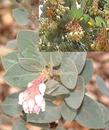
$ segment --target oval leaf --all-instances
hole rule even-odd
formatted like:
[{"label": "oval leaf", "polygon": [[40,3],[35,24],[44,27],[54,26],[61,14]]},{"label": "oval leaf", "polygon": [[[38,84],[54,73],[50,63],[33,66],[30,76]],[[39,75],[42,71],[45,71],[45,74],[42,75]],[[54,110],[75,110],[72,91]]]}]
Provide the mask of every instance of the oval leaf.
[{"label": "oval leaf", "polygon": [[77,79],[78,73],[77,69],[73,61],[69,58],[66,58],[63,60],[62,61],[60,69],[60,78],[62,83],[69,89],[74,89],[76,86]]},{"label": "oval leaf", "polygon": [[24,120],[20,118],[16,118],[18,119],[15,119],[13,123],[12,130],[27,130],[26,125],[25,127],[26,124]]},{"label": "oval leaf", "polygon": [[31,21],[28,19],[29,15],[28,11],[24,8],[17,8],[13,10],[13,16],[18,24],[25,25],[29,23]]},{"label": "oval leaf", "polygon": [[34,79],[36,79],[39,75],[39,73],[35,73],[34,71],[34,73],[27,71],[24,69],[18,64],[18,63],[14,65],[8,69],[6,73],[4,78],[5,78],[6,81],[9,85],[14,86],[21,88],[23,88],[27,87],[27,84]]},{"label": "oval leaf", "polygon": [[93,73],[93,65],[91,61],[92,60],[86,60],[86,62],[84,68],[81,73],[80,75],[84,78],[85,84],[86,84],[91,80]]},{"label": "oval leaf", "polygon": [[78,77],[77,84],[75,90],[70,93],[70,96],[66,97],[65,100],[66,104],[71,108],[74,109],[78,109],[81,105],[84,97],[85,91],[85,86],[84,79],[82,77]]},{"label": "oval leaf", "polygon": [[66,103],[63,103],[61,107],[61,114],[64,119],[70,121],[74,120],[76,116],[77,112],[76,110],[72,109],[68,106],[67,105]]},{"label": "oval leaf", "polygon": [[14,94],[9,96],[8,96],[1,105],[1,109],[2,109],[4,113],[10,116],[14,116],[20,114],[22,112],[22,108],[18,105],[18,94]]},{"label": "oval leaf", "polygon": [[87,96],[85,96],[83,103],[80,110],[79,111],[78,115],[77,113],[76,121],[80,123],[82,125],[88,128],[96,129],[105,128],[105,124],[103,116],[103,114],[100,107],[99,107],[98,103]]},{"label": "oval leaf", "polygon": [[37,32],[31,31],[27,30],[29,31],[20,31],[17,36],[17,40],[18,46],[19,51],[22,55],[23,56],[26,58],[37,58],[39,56],[37,50],[38,52],[38,50],[37,46],[39,41],[39,37]]},{"label": "oval leaf", "polygon": [[67,52],[63,54],[63,58],[66,57],[67,57],[71,58],[74,62],[77,68],[79,75],[83,69],[84,65],[85,65],[87,53],[85,52]]},{"label": "oval leaf", "polygon": [[66,88],[58,82],[55,80],[48,80],[46,84],[47,87],[46,92],[47,95],[54,96],[65,95],[69,93],[68,89]]},{"label": "oval leaf", "polygon": [[7,55],[3,57],[2,58],[2,63],[5,69],[6,70],[12,66],[13,65],[17,63],[18,62],[17,57],[17,53],[15,52],[11,52],[13,53],[10,53]]},{"label": "oval leaf", "polygon": [[43,68],[41,64],[39,62],[32,58],[19,58],[19,62],[22,67],[26,70],[32,72],[41,72]]}]

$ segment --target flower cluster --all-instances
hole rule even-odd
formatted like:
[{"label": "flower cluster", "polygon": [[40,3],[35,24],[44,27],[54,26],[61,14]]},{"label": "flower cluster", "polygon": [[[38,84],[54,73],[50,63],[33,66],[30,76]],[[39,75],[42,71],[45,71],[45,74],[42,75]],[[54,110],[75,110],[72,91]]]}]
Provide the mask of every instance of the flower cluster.
[{"label": "flower cluster", "polygon": [[78,42],[79,41],[84,37],[84,33],[83,29],[79,23],[80,22],[73,21],[68,22],[65,26],[67,31],[68,32],[66,36],[68,40],[74,41]]},{"label": "flower cluster", "polygon": [[93,15],[97,15],[99,12],[99,5],[98,4],[99,0],[94,0],[92,4],[92,9],[91,7],[90,11]]},{"label": "flower cluster", "polygon": [[93,50],[102,51],[102,50],[105,51],[109,51],[109,43],[107,31],[104,27],[102,30],[101,28],[101,30],[96,39],[96,40],[91,46]]},{"label": "flower cluster", "polygon": [[[109,9],[108,2],[105,0],[94,0],[88,1],[90,0],[83,1],[75,0],[77,1],[68,0],[70,1],[64,0],[46,0],[43,2],[42,9],[42,14],[40,17],[40,24],[39,22],[40,28],[40,38],[43,42],[39,45],[41,50],[58,51],[58,50],[63,51],[88,51],[93,50],[91,46],[91,45],[95,39],[94,35],[97,36],[101,28],[107,28],[109,24],[109,18],[108,13],[109,15]],[[50,44],[50,46],[49,46],[47,42],[51,43]]]},{"label": "flower cluster", "polygon": [[23,109],[25,113],[34,113],[39,114],[40,111],[45,111],[45,104],[46,106],[45,102],[44,95],[46,89],[46,85],[44,83],[46,80],[46,76],[45,74],[41,74],[38,78],[29,83],[28,82],[27,89],[25,91],[20,93],[19,96],[19,100],[18,104],[23,106]]},{"label": "flower cluster", "polygon": [[52,18],[56,20],[57,19],[58,20],[59,19],[64,15],[67,10],[69,10],[69,7],[65,7],[63,4],[65,3],[63,2],[57,2],[53,4],[48,1],[45,2],[46,6],[46,11],[44,13],[48,18]]}]

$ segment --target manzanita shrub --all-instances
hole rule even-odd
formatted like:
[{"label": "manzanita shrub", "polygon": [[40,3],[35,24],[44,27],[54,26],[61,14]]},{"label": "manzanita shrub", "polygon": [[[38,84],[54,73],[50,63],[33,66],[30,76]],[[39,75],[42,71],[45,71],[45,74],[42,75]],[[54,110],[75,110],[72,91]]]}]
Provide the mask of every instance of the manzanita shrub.
[{"label": "manzanita shrub", "polygon": [[[88,93],[86,86],[92,78],[93,72],[93,68],[92,61],[87,58],[87,52],[66,52],[70,50],[69,49],[65,52],[61,51],[61,49],[56,50],[48,48],[48,45],[51,46],[49,39],[46,36],[49,37],[45,33],[45,38],[41,36],[41,30],[37,31],[31,31],[26,29],[24,30],[20,30],[15,40],[8,42],[7,47],[12,48],[13,52],[2,58],[2,62],[6,73],[4,77],[6,82],[11,86],[14,86],[20,89],[19,93],[15,93],[7,97],[0,105],[0,109],[7,115],[13,117],[13,130],[27,130],[26,125],[28,122],[32,125],[38,126],[45,130],[51,130],[50,124],[53,122],[57,122],[58,126],[53,129],[60,130],[65,130],[62,124],[65,121],[75,121],[84,126],[91,129],[108,129],[109,127],[109,110],[108,108],[99,102],[91,98]],[[31,15],[32,17],[34,11],[30,8],[25,8],[25,2],[27,6],[32,1],[28,0],[18,0],[19,8],[13,10],[13,15],[16,21],[20,24],[26,27],[28,24],[33,22],[36,26],[37,20],[34,16],[31,20]],[[101,77],[98,76],[96,80],[98,88],[104,95],[109,96],[109,91]],[[70,0],[69,1],[65,1],[66,3],[65,9],[70,9],[66,7],[70,4]],[[80,7],[79,9],[75,9],[80,19]],[[54,4],[55,0],[49,0],[44,3],[49,2]],[[79,24],[80,23],[76,23],[81,29],[79,30],[81,34],[82,29]],[[42,40],[45,44],[47,43],[46,47],[42,45]],[[104,26],[105,23],[101,17],[100,18]],[[73,8],[73,1],[70,7]],[[103,9],[105,3],[100,2],[103,4]],[[99,25],[102,25],[101,21]],[[50,12],[46,12],[49,14]],[[63,22],[62,25],[63,28]]]},{"label": "manzanita shrub", "polygon": [[[13,10],[13,16],[17,22],[17,23],[25,26],[28,25],[33,24],[36,28],[38,24],[39,25],[38,29],[39,29],[40,40],[39,44],[40,46],[40,50],[51,51],[59,51],[57,50],[64,51],[109,51],[109,0],[40,0],[13,0],[14,2],[16,1],[18,7]],[[37,19],[37,15],[38,9],[36,4],[34,4],[39,2],[39,19]]]},{"label": "manzanita shrub", "polygon": [[[86,86],[92,77],[93,73],[93,68],[92,61],[86,58],[87,54],[86,52],[44,52],[39,50],[38,43],[39,42],[38,37],[38,33],[33,31],[23,30],[18,32],[17,38],[15,41],[16,45],[13,52],[2,58],[2,62],[6,73],[4,77],[7,83],[11,86],[15,86],[20,89],[19,93],[12,94],[5,99],[0,106],[2,110],[5,114],[14,118],[13,126],[13,130],[26,130],[25,123],[31,123],[32,125],[39,126],[45,130],[50,130],[50,123],[55,122],[71,121],[75,120],[80,124],[88,128],[95,129],[100,129],[108,127],[109,119],[109,109],[105,106],[99,102],[94,100],[89,96],[87,91]],[[109,96],[109,91],[102,79],[98,75],[97,80],[98,86],[101,92],[107,96]],[[59,124],[56,128],[56,130],[64,130],[63,126]]]},{"label": "manzanita shrub", "polygon": [[89,51],[93,50],[98,51],[109,51],[108,33],[109,21],[109,1],[107,0],[45,0],[43,4],[42,10],[42,14],[40,18],[40,35],[42,38],[41,45],[41,49],[43,49],[47,48],[50,50],[72,51]]}]

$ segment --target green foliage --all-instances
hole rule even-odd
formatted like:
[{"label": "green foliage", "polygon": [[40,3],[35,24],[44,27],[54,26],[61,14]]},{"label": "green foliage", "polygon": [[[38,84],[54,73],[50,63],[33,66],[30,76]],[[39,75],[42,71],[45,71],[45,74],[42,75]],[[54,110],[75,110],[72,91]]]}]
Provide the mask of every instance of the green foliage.
[{"label": "green foliage", "polygon": [[22,113],[22,109],[18,104],[18,94],[15,94],[8,96],[0,106],[3,112],[8,115],[11,116],[16,116],[21,113]]},{"label": "green foliage", "polygon": [[93,72],[93,66],[91,61],[90,60],[86,60],[85,66],[84,67],[80,75],[84,78],[85,84],[87,84],[90,80],[92,78]]},{"label": "green foliage", "polygon": [[[28,122],[34,125],[39,126],[45,129],[49,129],[49,123],[62,119],[71,121],[75,120],[85,127],[96,129],[108,127],[109,118],[106,115],[109,111],[105,106],[100,104],[92,99],[85,94],[87,93],[86,84],[91,80],[93,72],[93,66],[91,60],[86,59],[87,53],[85,52],[62,52],[58,51],[54,52],[47,52],[39,51],[38,44],[38,37],[37,32],[27,31],[19,31],[16,41],[16,48],[13,52],[2,58],[2,62],[4,67],[6,71],[5,75],[5,79],[8,84],[20,88],[22,92],[27,86],[28,83],[35,79],[40,75],[42,71],[46,69],[49,73],[49,77],[45,83],[47,87],[45,94],[46,107],[45,112],[41,112],[38,114],[26,114],[18,104],[18,94],[11,95],[5,99],[3,103],[0,106],[3,112],[8,115],[18,117],[22,114],[21,120],[15,120],[15,123],[13,125],[13,130],[21,129],[26,130],[25,125]],[[107,95],[106,90],[107,90],[106,86],[103,90],[104,83],[101,78],[97,78],[98,86],[103,93]],[[60,98],[62,102],[58,105],[54,103],[57,101],[58,102]],[[58,126],[57,129],[65,129]]]},{"label": "green foliage", "polygon": [[[23,30],[19,32],[15,40],[9,41],[7,45],[8,48],[14,49],[14,51],[6,56],[2,58],[2,63],[6,72],[4,77],[6,82],[11,86],[19,87],[22,92],[26,88],[28,83],[35,79],[45,70],[49,73],[49,77],[45,83],[47,87],[44,97],[46,102],[46,107],[45,112],[41,112],[38,114],[26,114],[18,104],[18,97],[19,93],[10,95],[0,104],[0,108],[6,115],[10,116],[15,117],[15,121],[13,123],[13,130],[27,130],[26,125],[28,122],[33,125],[41,127],[45,130],[50,130],[49,124],[56,121],[67,120],[71,121],[75,120],[82,125],[88,128],[95,129],[105,128],[109,128],[109,117],[107,116],[109,113],[109,109],[103,105],[92,99],[86,94],[87,92],[86,86],[92,78],[93,72],[93,68],[92,61],[87,58],[87,52],[67,52],[70,51],[86,51],[92,50],[91,45],[96,39],[99,33],[102,28],[107,28],[107,23],[105,18],[105,14],[107,10],[109,10],[108,2],[104,0],[99,0],[98,4],[97,11],[93,10],[93,0],[78,0],[78,6],[76,0],[64,0],[64,3],[60,0],[57,3],[57,0],[47,0],[44,4],[42,9],[43,13],[40,17],[39,32],[37,31]],[[33,22],[35,26],[37,21],[32,15],[32,9],[26,8],[25,3],[30,7],[31,1],[29,0],[14,0],[15,3],[19,5],[19,8],[13,10],[13,16],[17,23],[25,27]],[[109,91],[105,84],[103,80],[98,76],[96,80],[98,88],[101,92],[107,96],[109,96]],[[63,127],[57,126],[56,130],[65,130]],[[67,36],[73,36],[73,40]],[[60,105],[55,103],[60,101]],[[74,26],[73,30],[71,28]]]},{"label": "green foliage", "polygon": [[4,57],[2,57],[2,63],[5,69],[8,70],[10,67],[18,62],[17,59],[17,53],[15,52],[11,53],[10,53]]},{"label": "green foliage", "polygon": [[69,58],[64,58],[66,59],[62,60],[62,64],[60,68],[60,77],[63,84],[69,89],[74,89],[77,81],[77,76],[78,74],[77,69],[74,62]]},{"label": "green foliage", "polygon": [[63,57],[67,57],[66,56],[70,58],[74,61],[78,71],[78,74],[80,74],[84,67],[86,60],[87,53],[83,52],[79,53],[75,52],[71,53],[65,52],[67,53],[64,53]]},{"label": "green foliage", "polygon": [[77,114],[77,111],[73,109],[72,109],[64,102],[61,107],[61,114],[64,119],[70,121],[74,120]]},{"label": "green foliage", "polygon": [[[65,0],[56,2],[56,0],[52,1],[53,0],[47,0],[47,1],[43,3],[42,11],[42,15],[40,17],[40,28],[39,33],[41,41],[40,44],[40,49],[43,50],[48,50],[53,51],[60,50],[65,52],[66,51],[88,51],[97,50],[92,47],[93,43],[96,42],[96,39],[99,34],[99,33],[103,28],[107,29],[109,21],[107,17],[108,17],[109,12],[108,0],[100,0],[96,1],[92,0]],[[75,24],[72,24],[71,26],[71,22],[75,22]],[[78,24],[80,26],[75,26]],[[103,51],[102,48],[101,51]],[[77,39],[78,37],[78,41]]]},{"label": "green foliage", "polygon": [[42,54],[41,54],[45,60],[45,64],[48,65],[46,64],[51,64],[53,66],[59,66],[61,63],[62,57],[62,53],[57,51],[55,52],[42,52]]},{"label": "green foliage", "polygon": [[58,82],[54,80],[48,80],[46,83],[47,87],[46,94],[52,96],[56,96],[69,94],[69,90],[64,87],[63,85]]},{"label": "green foliage", "polygon": [[105,126],[105,121],[103,117],[103,114],[100,107],[97,102],[93,100],[87,96],[85,96],[83,103],[79,112],[76,118],[76,122],[77,121],[81,124],[87,127],[88,128],[98,129],[106,127]]},{"label": "green foliage", "polygon": [[24,25],[28,24],[30,22],[29,18],[28,20],[29,15],[28,11],[24,8],[16,8],[18,9],[14,9],[13,12],[13,16],[15,19],[17,23]]},{"label": "green foliage", "polygon": [[72,92],[71,92],[69,96],[65,98],[65,101],[68,106],[73,109],[78,109],[81,105],[82,102],[84,98],[85,90],[85,86],[84,79],[82,77],[78,77],[78,78],[75,90]]},{"label": "green foliage", "polygon": [[22,68],[19,64],[18,62],[17,64],[15,64],[6,71],[8,72],[4,75],[6,76],[4,77],[8,84],[10,84],[12,86],[16,86],[21,88],[25,88],[27,84],[28,83],[32,80],[36,78],[39,74],[40,73],[36,72],[32,73],[33,72],[27,71],[27,70]]},{"label": "green foliage", "polygon": [[38,48],[37,47],[39,40],[38,32],[28,31],[20,31],[17,36],[18,49],[22,56],[26,58],[36,58],[37,56],[37,50]]},{"label": "green foliage", "polygon": [[95,18],[96,26],[100,27],[105,26],[106,26],[106,24],[103,18],[98,16],[98,17]]},{"label": "green foliage", "polygon": [[[86,89],[86,85],[90,80],[92,76],[93,70],[92,64],[90,60],[86,60],[86,54],[88,53],[82,52],[69,52],[65,53],[53,52],[40,52],[37,47],[37,42],[34,43],[35,39],[35,35],[37,36],[35,32],[27,31],[20,31],[17,37],[17,50],[2,58],[2,60],[3,64],[6,71],[5,78],[6,82],[13,86],[20,87],[18,88],[24,89],[30,81],[37,78],[37,77],[41,72],[43,69],[47,67],[47,70],[50,66],[50,70],[54,70],[52,74],[52,76],[47,82],[46,80],[46,85],[47,87],[45,95],[46,103],[46,111],[44,112],[40,112],[39,115],[35,114],[24,114],[24,119],[28,122],[38,125],[38,124],[43,127],[44,124],[59,120],[62,116],[64,120],[75,120],[79,122],[81,124],[89,128],[103,128],[105,127],[104,116],[105,111],[103,106],[100,107],[97,102],[96,102],[87,96],[85,95]],[[22,112],[22,109],[19,110],[18,99],[16,99],[17,95],[15,96],[11,96],[6,98],[6,99],[2,104],[3,112],[11,116],[13,116]],[[58,106],[56,106],[51,102],[51,98],[57,98],[61,96],[63,99],[62,103]],[[108,121],[107,117],[106,119],[105,117],[106,122]],[[54,79],[51,78],[54,76]],[[16,129],[18,128],[13,128]]]},{"label": "green foliage", "polygon": [[69,12],[70,17],[75,19],[76,20],[80,19],[83,15],[83,10],[82,9],[72,8]]},{"label": "green foliage", "polygon": [[16,49],[17,47],[17,41],[15,40],[10,40],[12,41],[8,41],[6,47],[12,49]]},{"label": "green foliage", "polygon": [[12,130],[27,130],[26,126],[24,125],[26,124],[24,120],[20,118],[16,118],[13,123],[13,125]]}]

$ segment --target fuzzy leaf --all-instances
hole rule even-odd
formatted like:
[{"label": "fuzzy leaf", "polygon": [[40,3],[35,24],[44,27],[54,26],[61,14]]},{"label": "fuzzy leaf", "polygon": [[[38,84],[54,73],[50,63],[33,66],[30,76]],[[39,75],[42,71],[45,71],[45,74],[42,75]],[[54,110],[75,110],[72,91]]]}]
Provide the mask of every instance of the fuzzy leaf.
[{"label": "fuzzy leaf", "polygon": [[46,94],[53,96],[65,95],[69,93],[68,89],[67,89],[62,85],[58,82],[54,80],[48,80],[46,84],[47,85]]},{"label": "fuzzy leaf", "polygon": [[59,82],[56,82],[58,81],[51,79],[53,80],[48,80],[46,83],[47,89],[46,90],[46,94],[48,94],[48,95],[52,93],[54,91],[59,87]]},{"label": "fuzzy leaf", "polygon": [[62,54],[59,52],[51,52],[50,55],[50,60],[53,66],[57,66],[60,65],[62,58]]},{"label": "fuzzy leaf", "polygon": [[105,128],[105,124],[104,120],[103,113],[101,110],[101,109],[96,101],[93,100],[87,96],[85,96],[83,103],[80,110],[79,111],[77,115],[76,120],[78,122],[82,125],[88,128],[95,129]]},{"label": "fuzzy leaf", "polygon": [[43,57],[46,61],[46,63],[51,65],[54,66],[59,66],[61,62],[62,58],[62,53],[58,52],[43,52],[41,53]]},{"label": "fuzzy leaf", "polygon": [[100,103],[97,104],[100,106],[100,107],[103,113],[103,115],[105,123],[106,125],[109,121],[109,116],[106,115],[109,115],[109,108],[108,108],[102,104]]},{"label": "fuzzy leaf", "polygon": [[84,96],[85,92],[85,88],[84,79],[82,77],[78,77],[77,84],[75,90],[70,93],[70,96],[66,97],[65,100],[66,104],[71,108],[74,109],[78,109],[82,103]]},{"label": "fuzzy leaf", "polygon": [[53,91],[50,95],[54,96],[67,95],[69,94],[69,90],[62,85],[59,85],[58,88]]},{"label": "fuzzy leaf", "polygon": [[77,112],[76,110],[72,109],[65,103],[63,103],[61,107],[61,114],[65,121],[66,120],[71,121],[75,119]]},{"label": "fuzzy leaf", "polygon": [[93,73],[93,66],[91,60],[86,60],[86,62],[84,68],[81,73],[80,75],[84,78],[85,84],[86,84],[91,80]]},{"label": "fuzzy leaf", "polygon": [[16,39],[8,41],[6,47],[12,49],[17,49],[17,40]]},{"label": "fuzzy leaf", "polygon": [[8,96],[1,105],[1,109],[2,109],[4,113],[10,116],[14,116],[21,113],[22,112],[22,108],[18,105],[18,94],[14,94],[9,96]]},{"label": "fuzzy leaf", "polygon": [[77,68],[79,75],[83,69],[83,68],[85,64],[87,53],[85,52],[70,52],[72,53],[66,52],[68,53],[64,53],[63,57],[70,57],[74,62]]},{"label": "fuzzy leaf", "polygon": [[18,24],[25,25],[29,23],[31,21],[28,19],[29,15],[28,11],[24,8],[17,8],[13,10],[13,16]]},{"label": "fuzzy leaf", "polygon": [[77,79],[78,73],[77,69],[74,63],[71,58],[65,58],[62,62],[60,69],[60,74],[61,82],[69,89],[74,89],[76,86]]},{"label": "fuzzy leaf", "polygon": [[11,52],[13,53],[10,53],[7,55],[3,57],[2,58],[2,63],[5,69],[6,70],[12,66],[13,65],[17,63],[18,62],[17,59],[17,53],[15,52]]},{"label": "fuzzy leaf", "polygon": [[13,123],[12,130],[27,130],[26,126],[25,125],[25,121],[23,119],[19,118],[17,119],[15,119]]},{"label": "fuzzy leaf", "polygon": [[38,46],[39,38],[38,33],[33,31],[20,31],[17,36],[17,40],[18,46],[19,51],[22,55],[23,56],[26,58],[37,58],[38,54],[39,55],[37,51],[38,51],[37,44]]},{"label": "fuzzy leaf", "polygon": [[27,84],[34,79],[38,78],[36,77],[39,76],[39,73],[35,73],[34,71],[34,73],[27,71],[24,69],[17,63],[18,64],[15,64],[9,68],[5,75],[5,79],[8,84],[12,86],[17,86],[15,87],[23,88],[27,87]]},{"label": "fuzzy leaf", "polygon": [[43,67],[42,66],[36,59],[30,58],[20,58],[19,61],[20,65],[26,70],[32,72],[41,72]]}]

